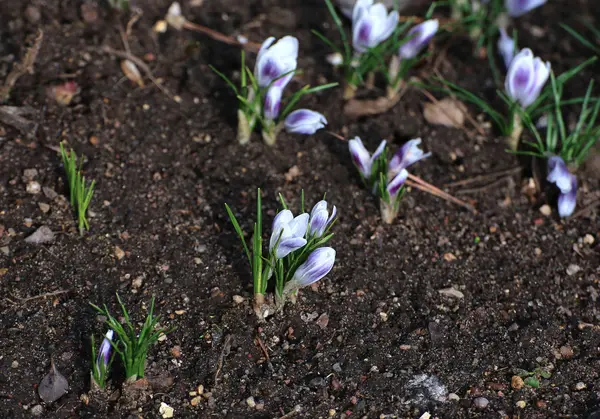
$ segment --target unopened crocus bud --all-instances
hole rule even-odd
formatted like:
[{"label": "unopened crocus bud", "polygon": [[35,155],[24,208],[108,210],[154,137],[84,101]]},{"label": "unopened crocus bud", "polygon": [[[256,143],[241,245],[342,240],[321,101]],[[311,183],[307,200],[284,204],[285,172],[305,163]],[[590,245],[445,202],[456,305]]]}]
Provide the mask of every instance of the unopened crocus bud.
[{"label": "unopened crocus bud", "polygon": [[280,259],[286,256],[292,252],[304,246],[307,242],[304,237],[308,228],[309,214],[303,213],[295,218],[290,210],[283,210],[277,214],[273,222],[272,233],[270,238],[269,251],[271,254],[275,250],[275,258]]},{"label": "unopened crocus bud", "polygon": [[371,156],[364,146],[360,138],[356,137],[349,141],[349,148],[353,162],[359,171],[363,178],[368,179],[371,177],[373,164],[378,157],[382,154],[386,146],[386,140],[382,140],[375,153]]},{"label": "unopened crocus bud", "polygon": [[403,169],[404,169],[418,161],[428,157],[432,154],[430,153],[424,153],[419,147],[422,141],[420,137],[409,141],[398,150],[392,158],[388,166],[388,178],[393,178]]},{"label": "unopened crocus bud", "polygon": [[576,206],[577,194],[577,179],[575,175],[571,174],[571,184],[569,192],[559,194],[558,203],[558,210],[560,217],[568,217],[573,213]]},{"label": "unopened crocus bud", "polygon": [[287,283],[284,289],[284,294],[310,285],[320,280],[330,272],[334,265],[336,253],[334,249],[330,247],[323,247],[315,250],[310,254],[305,262],[297,268],[291,281]]},{"label": "unopened crocus bud", "polygon": [[413,59],[426,47],[436,33],[439,27],[439,23],[437,19],[432,19],[424,22],[413,27],[407,34],[408,39],[399,49],[399,54],[402,59]]},{"label": "unopened crocus bud", "polygon": [[333,205],[331,217],[329,214],[327,201],[323,200],[315,205],[311,210],[309,226],[309,235],[313,237],[320,238],[335,219],[337,211],[336,206]]},{"label": "unopened crocus bud", "polygon": [[499,52],[502,57],[506,67],[508,69],[515,55],[516,46],[515,42],[507,33],[503,27],[499,28],[500,36],[497,45]]},{"label": "unopened crocus bud", "polygon": [[268,89],[265,100],[264,109],[264,115],[266,119],[272,121],[276,119],[279,115],[280,110],[281,106],[281,100],[283,92],[281,86],[273,85]]},{"label": "unopened crocus bud", "polygon": [[321,113],[306,109],[298,109],[287,116],[284,122],[285,127],[287,132],[292,133],[296,133],[308,135],[314,134],[318,130],[325,127],[328,124],[326,119]]},{"label": "unopened crocus bud", "polygon": [[293,74],[297,67],[298,48],[299,46],[297,38],[290,36],[285,36],[275,43],[275,38],[271,37],[264,41],[258,54],[255,67],[255,77],[259,86],[263,88],[273,84],[278,86],[282,89],[287,85],[292,78]]},{"label": "unopened crocus bud", "polygon": [[512,17],[519,17],[536,8],[546,3],[547,0],[505,0],[505,7],[508,13]]},{"label": "unopened crocus bud", "polygon": [[363,53],[369,49],[375,47],[388,38],[394,31],[398,23],[398,11],[393,11],[388,14],[385,6],[380,3],[374,4],[374,0],[358,0],[354,7],[352,15],[352,24],[353,46],[356,52]]},{"label": "unopened crocus bud", "polygon": [[530,106],[539,96],[544,86],[550,75],[550,69],[551,67],[549,62],[544,63],[539,57],[534,57],[533,52],[527,48],[520,51],[513,59],[508,70],[505,82],[505,89],[508,96],[514,101],[518,103],[524,108]]},{"label": "unopened crocus bud", "polygon": [[110,359],[110,354],[112,347],[111,342],[113,338],[114,334],[114,330],[108,330],[102,342],[97,355],[96,364],[96,368],[100,376],[104,370],[105,371],[109,363]]},{"label": "unopened crocus bud", "polygon": [[394,200],[402,187],[406,181],[408,177],[408,173],[406,169],[402,169],[387,185],[387,191],[389,194],[391,199]]}]

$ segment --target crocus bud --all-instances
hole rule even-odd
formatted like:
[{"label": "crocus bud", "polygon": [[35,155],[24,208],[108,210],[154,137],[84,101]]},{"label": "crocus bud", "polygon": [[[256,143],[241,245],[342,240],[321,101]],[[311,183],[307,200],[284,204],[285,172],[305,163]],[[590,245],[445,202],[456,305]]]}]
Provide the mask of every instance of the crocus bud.
[{"label": "crocus bud", "polygon": [[294,290],[308,286],[320,280],[330,272],[334,265],[336,253],[334,249],[330,247],[323,247],[315,250],[310,254],[305,262],[297,268],[291,281],[284,287],[284,294]]},{"label": "crocus bud", "polygon": [[548,159],[547,165],[548,173],[547,177],[547,181],[555,184],[560,189],[562,193],[568,193],[571,189],[572,181],[571,179],[573,175],[569,171],[564,161],[561,157],[557,156],[553,156]]},{"label": "crocus bud", "polygon": [[256,62],[255,69],[255,77],[259,86],[265,88],[273,83],[283,89],[289,82],[292,78],[297,66],[298,46],[298,39],[292,36],[285,36],[277,42],[273,44],[275,38],[271,37],[264,41],[259,51]]},{"label": "crocus bud", "polygon": [[275,120],[279,115],[281,104],[281,99],[283,91],[281,87],[276,85],[273,85],[268,89],[265,100],[264,109],[264,115],[266,119],[271,120]]},{"label": "crocus bud", "polygon": [[288,133],[296,133],[308,135],[314,134],[318,130],[325,127],[328,124],[326,119],[321,113],[306,109],[298,109],[287,116],[284,122],[284,125]]},{"label": "crocus bud", "polygon": [[512,17],[518,17],[546,3],[547,0],[505,0],[505,7],[508,13]]},{"label": "crocus bud", "polygon": [[402,59],[414,59],[430,41],[436,33],[439,27],[439,23],[437,19],[432,19],[424,22],[413,27],[407,34],[408,39],[399,49],[399,54]]},{"label": "crocus bud", "polygon": [[365,179],[369,179],[372,174],[372,166],[375,161],[383,152],[386,146],[386,140],[382,140],[382,141],[375,152],[372,157],[364,146],[360,138],[358,136],[349,141],[349,148],[353,162],[361,174]]},{"label": "crocus bud", "polygon": [[110,354],[112,346],[110,342],[113,338],[114,334],[114,330],[108,330],[102,342],[97,355],[96,364],[96,368],[99,375],[102,374],[102,371],[105,371],[109,363],[110,359]]},{"label": "crocus bud", "polygon": [[499,52],[503,59],[506,67],[508,69],[515,55],[516,45],[514,40],[509,36],[504,28],[500,27],[499,29],[500,35],[497,45]]},{"label": "crocus bud", "polygon": [[388,166],[388,178],[393,178],[403,169],[422,159],[429,157],[432,153],[424,153],[419,147],[422,141],[420,137],[409,141],[400,148],[392,158]]},{"label": "crocus bud", "polygon": [[304,213],[294,218],[292,212],[288,210],[283,210],[277,214],[273,222],[272,233],[270,239],[269,252],[272,253],[275,249],[275,258],[280,259],[286,256],[290,253],[304,246],[307,242],[304,237],[308,228],[309,214]]},{"label": "crocus bud", "polygon": [[571,174],[571,183],[569,192],[559,194],[558,203],[558,210],[560,217],[568,217],[573,213],[576,206],[577,192],[577,179],[575,175]]},{"label": "crocus bud", "polygon": [[356,52],[363,53],[369,49],[375,47],[388,38],[394,31],[398,23],[398,11],[393,11],[388,14],[385,6],[380,3],[374,4],[373,0],[358,0],[354,7],[352,15],[352,23],[353,45]]},{"label": "crocus bud", "polygon": [[539,96],[545,83],[548,79],[550,74],[550,62],[543,63],[539,57],[534,57],[533,52],[527,48],[520,51],[513,59],[508,70],[505,82],[505,90],[509,97],[514,101],[519,103],[521,107],[526,108],[532,104]]},{"label": "crocus bud", "polygon": [[332,223],[336,216],[337,211],[336,206],[333,206],[331,217],[329,214],[327,201],[323,200],[315,205],[311,210],[309,226],[309,235],[313,237],[319,238],[323,236],[329,225]]},{"label": "crocus bud", "polygon": [[387,185],[387,190],[392,200],[396,197],[401,188],[404,184],[408,176],[408,173],[406,169],[402,169]]}]

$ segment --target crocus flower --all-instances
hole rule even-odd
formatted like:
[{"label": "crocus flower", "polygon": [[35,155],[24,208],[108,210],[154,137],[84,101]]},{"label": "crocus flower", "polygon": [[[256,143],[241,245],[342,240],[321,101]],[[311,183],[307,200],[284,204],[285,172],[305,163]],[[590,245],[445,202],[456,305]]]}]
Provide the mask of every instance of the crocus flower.
[{"label": "crocus flower", "polygon": [[310,216],[309,229],[309,235],[313,237],[319,238],[323,236],[329,225],[332,223],[336,216],[337,211],[336,206],[333,206],[331,217],[329,214],[327,201],[321,200],[312,208]]},{"label": "crocus flower", "polygon": [[505,7],[511,17],[517,17],[521,16],[534,9],[546,3],[547,0],[505,0]]},{"label": "crocus flower", "polygon": [[533,53],[530,49],[526,48],[518,53],[511,62],[505,81],[505,88],[506,92],[510,98],[525,108],[532,104],[539,96],[545,83],[548,79],[550,74],[550,62],[543,63],[539,57],[534,57]]},{"label": "crocus flower", "polygon": [[418,161],[428,157],[432,154],[430,153],[424,153],[419,147],[422,141],[420,137],[409,141],[401,147],[391,159],[388,166],[388,178],[393,178],[404,169]]},{"label": "crocus flower", "polygon": [[287,132],[292,133],[296,133],[308,135],[314,134],[319,129],[324,128],[327,123],[326,119],[321,113],[306,109],[298,109],[287,116],[284,122],[285,127]]},{"label": "crocus flower", "polygon": [[361,174],[365,179],[369,179],[372,174],[372,168],[375,161],[383,152],[386,146],[386,140],[382,140],[375,153],[371,156],[364,146],[360,138],[358,136],[349,141],[349,148],[353,162]]},{"label": "crocus flower", "polygon": [[291,281],[287,283],[284,290],[284,294],[293,290],[308,286],[316,282],[321,279],[329,273],[333,267],[335,260],[336,253],[334,249],[330,247],[322,247],[315,250],[310,254],[305,262],[297,268]]},{"label": "crocus flower", "polygon": [[98,375],[102,375],[102,371],[105,371],[109,363],[110,359],[110,354],[112,345],[111,345],[110,341],[112,341],[114,334],[114,330],[108,330],[102,342],[97,355],[96,363],[96,367]]},{"label": "crocus flower", "polygon": [[388,192],[392,201],[393,201],[404,184],[408,176],[407,170],[403,168],[390,182],[388,182],[387,188],[387,192]]},{"label": "crocus flower", "polygon": [[296,69],[297,65],[298,46],[299,46],[297,38],[290,36],[285,36],[275,43],[275,38],[271,37],[264,41],[258,54],[255,67],[255,77],[259,86],[263,88],[268,86],[273,83],[283,89],[293,77],[293,73]]},{"label": "crocus flower", "polygon": [[558,209],[560,217],[566,217],[572,214],[576,205],[577,180],[575,175],[569,172],[567,166],[562,158],[558,156],[553,156],[549,158],[547,163],[548,169],[547,181],[553,183],[559,188],[560,192],[558,200]]},{"label": "crocus flower", "polygon": [[500,27],[499,29],[500,35],[497,45],[499,52],[503,59],[506,67],[508,69],[515,55],[516,45],[514,40],[509,36],[504,28]]},{"label": "crocus flower", "polygon": [[414,59],[431,40],[436,33],[439,27],[439,23],[437,19],[432,19],[424,22],[413,27],[407,34],[408,39],[399,49],[399,54],[402,59]]},{"label": "crocus flower", "polygon": [[304,213],[294,218],[293,213],[289,210],[283,210],[277,214],[273,222],[272,233],[270,239],[269,252],[272,253],[275,249],[275,258],[280,259],[286,256],[290,253],[304,246],[307,242],[304,237],[308,228],[309,214]]},{"label": "crocus flower", "polygon": [[398,23],[398,11],[393,11],[388,14],[385,6],[380,3],[374,4],[374,0],[358,0],[354,7],[352,15],[352,23],[353,45],[356,52],[363,53],[385,41],[394,31]]},{"label": "crocus flower", "polygon": [[265,118],[272,121],[276,119],[279,115],[281,104],[281,100],[283,91],[281,87],[277,85],[273,85],[268,89],[265,100],[264,109],[264,114]]}]

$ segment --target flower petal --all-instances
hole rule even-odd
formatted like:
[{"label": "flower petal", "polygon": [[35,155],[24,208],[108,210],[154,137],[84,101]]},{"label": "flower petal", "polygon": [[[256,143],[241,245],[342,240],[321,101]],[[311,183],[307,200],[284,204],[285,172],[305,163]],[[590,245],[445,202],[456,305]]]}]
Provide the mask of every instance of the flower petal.
[{"label": "flower petal", "polygon": [[299,249],[307,244],[306,238],[298,237],[293,237],[289,238],[284,239],[286,240],[281,240],[278,246],[275,255],[276,259],[280,259],[285,257],[294,251]]},{"label": "flower petal", "polygon": [[310,230],[310,235],[318,238],[322,236],[327,226],[328,221],[329,213],[326,209],[322,209],[311,215],[309,232]]},{"label": "flower petal", "polygon": [[297,38],[290,36],[286,36],[273,44],[274,38],[269,38],[263,44],[257,58],[255,69],[255,76],[260,87],[267,87],[273,82],[283,89],[291,79],[297,66],[298,44]]},{"label": "flower petal", "polygon": [[387,186],[387,190],[391,198],[394,199],[405,182],[408,176],[408,173],[406,169],[402,169],[392,180]]},{"label": "flower petal", "polygon": [[515,41],[509,36],[504,28],[500,27],[499,29],[500,35],[497,45],[499,52],[502,57],[506,67],[508,69],[515,55],[515,51],[516,47]]},{"label": "flower petal", "polygon": [[310,217],[308,213],[302,213],[296,217],[288,224],[293,237],[304,237],[306,233],[308,227],[309,219]]},{"label": "flower petal", "polygon": [[305,287],[319,280],[329,273],[333,267],[335,260],[336,253],[334,249],[330,247],[323,247],[317,249],[312,252],[304,263],[298,267],[292,279],[295,288],[300,288]]},{"label": "flower petal", "polygon": [[515,101],[519,102],[523,107],[522,103],[529,101],[528,95],[535,83],[535,70],[532,50],[525,48],[518,53],[513,59],[508,70],[505,82],[505,89],[509,97]]},{"label": "flower petal", "polygon": [[422,141],[420,137],[409,141],[400,148],[392,158],[388,166],[388,177],[393,177],[403,169],[406,168],[420,160],[429,157],[432,153],[424,153],[419,147]]},{"label": "flower petal", "polygon": [[547,165],[548,170],[547,181],[555,184],[560,189],[562,193],[567,193],[571,190],[572,184],[572,179],[574,176],[569,171],[564,161],[561,157],[557,156],[553,156],[548,159]]},{"label": "flower petal", "polygon": [[407,34],[410,39],[403,44],[399,49],[399,56],[405,59],[414,59],[431,40],[439,28],[439,23],[437,19],[433,19],[424,22],[412,28]]},{"label": "flower petal", "polygon": [[284,121],[284,126],[289,133],[296,133],[308,135],[314,134],[319,129],[324,128],[327,123],[326,119],[321,113],[306,109],[299,109],[289,114]]},{"label": "flower petal", "polygon": [[359,137],[355,137],[355,138],[349,141],[349,148],[351,155],[352,160],[359,171],[364,178],[369,178],[371,175],[371,167],[372,162],[370,154],[366,149],[363,144]]},{"label": "flower petal", "polygon": [[276,119],[279,115],[280,110],[281,106],[281,100],[283,92],[282,88],[276,85],[272,85],[268,90],[266,95],[264,107],[264,114],[265,118],[272,121]]},{"label": "flower petal", "polygon": [[547,0],[505,0],[505,6],[508,12],[511,17],[519,17],[536,8],[546,3]]},{"label": "flower petal", "polygon": [[560,217],[568,217],[573,213],[576,206],[577,196],[577,181],[576,176],[572,175],[571,182],[571,187],[568,193],[560,193],[558,200],[558,210]]}]

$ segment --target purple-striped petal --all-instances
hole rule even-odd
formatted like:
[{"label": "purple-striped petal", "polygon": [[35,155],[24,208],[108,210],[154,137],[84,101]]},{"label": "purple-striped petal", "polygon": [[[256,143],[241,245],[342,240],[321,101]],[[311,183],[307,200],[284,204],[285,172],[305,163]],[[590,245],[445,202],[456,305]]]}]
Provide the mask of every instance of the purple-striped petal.
[{"label": "purple-striped petal", "polygon": [[408,39],[399,49],[399,54],[402,59],[413,59],[426,47],[436,33],[439,27],[439,23],[437,19],[431,19],[433,20],[428,20],[412,28],[407,34]]},{"label": "purple-striped petal", "polygon": [[328,227],[335,218],[337,210],[335,206],[333,207],[331,216],[329,216],[328,205],[327,201],[323,200],[316,203],[311,212],[309,230],[309,235],[313,237],[319,238],[323,236]]},{"label": "purple-striped petal", "polygon": [[280,87],[276,85],[272,85],[268,90],[266,95],[264,107],[264,115],[266,119],[272,121],[276,119],[279,115],[280,110],[281,106],[281,100],[283,91]]},{"label": "purple-striped petal", "polygon": [[420,137],[409,141],[405,144],[395,153],[388,166],[388,177],[393,177],[403,169],[406,168],[420,160],[429,157],[432,153],[424,153],[419,147],[422,141]]},{"label": "purple-striped petal", "polygon": [[306,233],[308,227],[309,219],[310,217],[308,213],[302,213],[293,219],[289,224],[289,228],[291,233],[293,237],[304,237]]},{"label": "purple-striped petal", "polygon": [[370,160],[371,160],[371,164],[373,164],[379,156],[383,153],[385,149],[387,144],[386,140],[382,140],[379,145],[375,152],[373,154]]},{"label": "purple-striped petal", "polygon": [[269,86],[273,82],[282,89],[289,83],[297,66],[298,44],[297,38],[290,36],[285,36],[275,43],[273,37],[267,39],[262,45],[258,55],[255,67],[255,75],[258,85],[263,88]]},{"label": "purple-striped petal", "polygon": [[102,342],[97,355],[96,363],[96,367],[99,374],[101,374],[101,371],[105,370],[110,360],[110,353],[112,347],[110,341],[112,341],[114,334],[114,330],[108,330]]},{"label": "purple-striped petal", "polygon": [[560,194],[558,200],[558,210],[560,217],[568,217],[573,213],[576,206],[577,196],[577,180],[575,175],[571,175],[571,186],[569,192]]},{"label": "purple-striped petal", "polygon": [[512,17],[519,17],[528,12],[546,3],[547,0],[505,0],[505,7],[508,13]]},{"label": "purple-striped petal", "polygon": [[352,40],[355,51],[359,53],[364,53],[370,48],[375,47],[387,39],[394,31],[398,23],[398,14],[395,10],[388,14],[384,5],[380,3],[374,4],[372,0],[359,0],[355,5],[352,17]]},{"label": "purple-striped petal", "polygon": [[509,36],[504,28],[500,27],[499,29],[500,35],[497,45],[499,52],[502,57],[506,67],[508,69],[515,55],[516,45],[514,40]]},{"label": "purple-striped petal", "polygon": [[316,249],[312,252],[304,263],[298,267],[292,279],[295,288],[300,288],[308,286],[316,282],[321,279],[329,273],[333,267],[335,260],[336,253],[334,249],[330,247],[324,247]]},{"label": "purple-striped petal", "polygon": [[532,51],[526,48],[520,51],[513,59],[508,70],[505,82],[505,90],[509,97],[520,104],[524,108],[530,106],[539,96],[550,75],[551,66],[549,62],[543,62],[540,58],[534,57]]},{"label": "purple-striped petal", "polygon": [[282,239],[279,244],[275,253],[275,256],[278,260],[285,257],[294,251],[299,249],[307,244],[306,238],[298,237],[292,237],[290,238]]},{"label": "purple-striped petal", "polygon": [[314,134],[319,129],[323,128],[328,124],[326,119],[321,113],[306,109],[299,109],[289,114],[284,121],[284,125],[287,131],[287,132],[308,135]]},{"label": "purple-striped petal", "polygon": [[567,193],[571,190],[572,184],[572,178],[575,176],[570,173],[566,164],[562,158],[558,156],[553,156],[548,159],[547,166],[548,170],[547,181],[555,184],[560,189],[563,194]]},{"label": "purple-striped petal", "polygon": [[408,173],[406,169],[402,169],[392,180],[387,186],[387,190],[392,200],[394,199],[404,184],[408,176]]},{"label": "purple-striped petal", "polygon": [[366,149],[363,144],[359,137],[355,137],[355,138],[349,141],[349,148],[351,155],[352,160],[355,165],[363,177],[368,179],[371,174],[371,167],[372,162],[370,154]]}]

